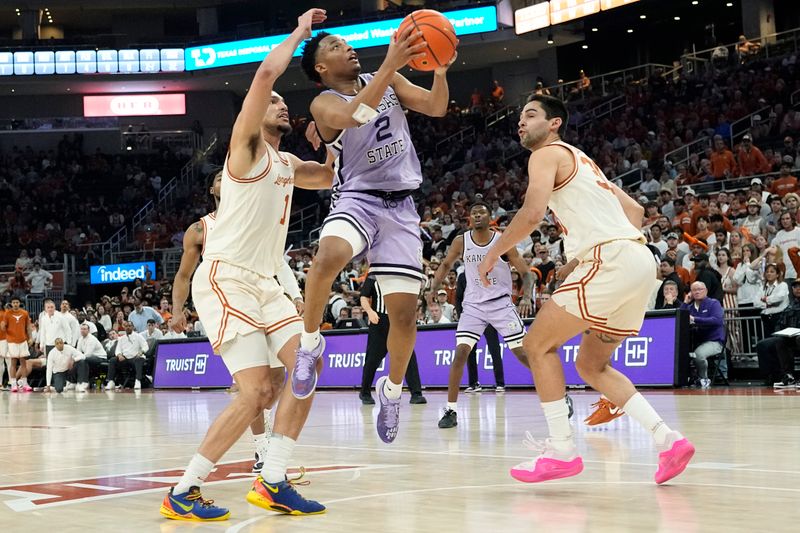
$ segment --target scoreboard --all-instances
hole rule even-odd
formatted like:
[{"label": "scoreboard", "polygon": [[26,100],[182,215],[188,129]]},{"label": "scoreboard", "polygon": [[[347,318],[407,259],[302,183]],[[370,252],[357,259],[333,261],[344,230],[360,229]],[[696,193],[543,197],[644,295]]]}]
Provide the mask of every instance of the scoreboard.
[{"label": "scoreboard", "polygon": [[149,49],[93,50],[19,51],[0,51],[0,76],[60,75],[79,74],[125,74],[142,73],[181,72],[185,71],[184,48],[170,48],[158,49]]}]

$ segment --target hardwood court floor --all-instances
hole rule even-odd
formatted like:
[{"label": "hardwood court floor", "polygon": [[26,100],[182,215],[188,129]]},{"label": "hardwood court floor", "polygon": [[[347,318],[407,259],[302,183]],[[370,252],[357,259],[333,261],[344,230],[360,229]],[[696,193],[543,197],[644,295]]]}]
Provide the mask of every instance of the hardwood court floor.
[{"label": "hardwood court floor", "polygon": [[[428,406],[402,405],[400,434],[394,445],[385,445],[375,436],[373,408],[361,406],[355,392],[320,392],[292,464],[308,467],[311,483],[299,491],[328,505],[326,516],[288,517],[269,513],[244,502],[251,478],[252,450],[249,433],[229,452],[204,489],[204,495],[231,509],[232,517],[226,523],[202,524],[168,521],[157,513],[167,488],[180,474],[214,416],[229,402],[225,392],[92,393],[84,395],[0,394],[0,531],[58,530],[63,531],[262,532],[306,531],[477,532],[681,531],[798,531],[800,514],[800,393],[773,394],[765,389],[734,389],[717,393],[653,391],[644,393],[670,424],[687,434],[699,450],[690,469],[664,487],[652,482],[657,456],[649,435],[625,416],[598,430],[575,423],[586,468],[579,477],[535,485],[518,483],[508,476],[508,468],[530,456],[520,443],[526,430],[543,437],[546,427],[534,395],[526,392],[485,393],[460,399],[459,427],[442,431],[436,426],[445,398],[443,392],[427,392]],[[584,419],[597,395],[589,392],[573,393],[577,421]]]}]

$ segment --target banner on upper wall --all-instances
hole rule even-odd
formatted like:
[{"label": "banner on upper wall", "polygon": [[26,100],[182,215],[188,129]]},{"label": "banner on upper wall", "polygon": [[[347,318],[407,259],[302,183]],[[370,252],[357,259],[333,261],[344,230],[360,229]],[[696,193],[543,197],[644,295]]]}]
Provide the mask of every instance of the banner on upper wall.
[{"label": "banner on upper wall", "polygon": [[130,263],[121,264],[101,265],[90,266],[90,284],[94,285],[99,284],[122,283],[131,282],[137,279],[145,280],[146,272],[151,271],[154,280],[156,276],[156,264],[153,260],[148,262]]},{"label": "banner on upper wall", "polygon": [[[283,34],[245,40],[211,44],[186,48],[185,53],[185,66],[187,71],[230,66],[262,61],[270,51],[287,38],[289,34]],[[315,36],[320,30],[341,36],[355,49],[388,45],[392,34],[397,30],[403,18],[390,19],[344,26],[326,28],[312,32]],[[488,32],[497,30],[496,6],[484,6],[475,8],[442,12],[452,23],[458,36]],[[293,55],[298,58],[301,54],[302,46]]]},{"label": "banner on upper wall", "polygon": [[[626,338],[612,357],[611,366],[628,376],[635,385],[674,386],[677,382],[677,315],[647,317],[638,336]],[[204,339],[173,341],[159,343],[154,374],[154,386],[160,388],[221,387],[229,386],[232,380],[220,357],[214,356],[210,344]],[[318,387],[356,387],[360,385],[368,334],[360,332],[327,334],[322,371],[318,383]],[[422,382],[425,386],[442,387],[447,385],[450,365],[455,355],[455,324],[446,329],[419,329],[415,348]],[[501,344],[506,386],[531,386],[533,382],[530,371],[519,362],[505,344]],[[576,372],[575,363],[579,349],[580,337],[575,337],[563,345],[559,352],[568,385],[585,385]],[[493,355],[488,352],[484,338],[477,345],[477,357],[480,383],[494,383],[493,370]],[[388,367],[385,360],[377,372],[378,377],[387,374]],[[466,385],[467,376],[465,371],[462,384]]]}]

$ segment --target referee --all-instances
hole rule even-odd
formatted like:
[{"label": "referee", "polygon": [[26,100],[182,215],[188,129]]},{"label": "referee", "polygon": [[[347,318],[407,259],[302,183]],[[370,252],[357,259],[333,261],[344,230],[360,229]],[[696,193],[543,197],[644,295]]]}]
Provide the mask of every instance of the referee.
[{"label": "referee", "polygon": [[[492,354],[493,369],[496,385],[496,392],[505,392],[504,370],[498,334],[496,330],[491,325],[487,325],[484,331],[483,335],[487,342],[488,351]],[[473,347],[468,357],[467,363],[469,387],[464,392],[471,393],[482,391],[482,387],[478,380],[477,349],[477,343]],[[466,289],[466,278],[463,272],[457,277],[456,300],[455,308],[458,314],[461,316],[464,293]]]},{"label": "referee", "polygon": [[[361,288],[360,295],[360,303],[367,315],[369,320],[367,346],[362,378],[361,390],[359,396],[363,405],[374,405],[375,401],[371,395],[372,384],[377,370],[387,353],[387,341],[390,325],[380,288],[373,276],[368,276]],[[404,377],[411,392],[410,404],[426,404],[427,400],[423,396],[416,355],[413,351]]]}]

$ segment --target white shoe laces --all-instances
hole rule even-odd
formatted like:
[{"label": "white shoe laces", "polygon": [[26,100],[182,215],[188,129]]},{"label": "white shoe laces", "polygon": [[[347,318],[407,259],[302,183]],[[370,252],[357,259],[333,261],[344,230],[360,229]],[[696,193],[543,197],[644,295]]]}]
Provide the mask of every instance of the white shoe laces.
[{"label": "white shoe laces", "polygon": [[523,441],[523,445],[528,449],[539,455],[543,454],[547,448],[547,439],[535,439],[529,431],[525,431],[525,438]]}]

